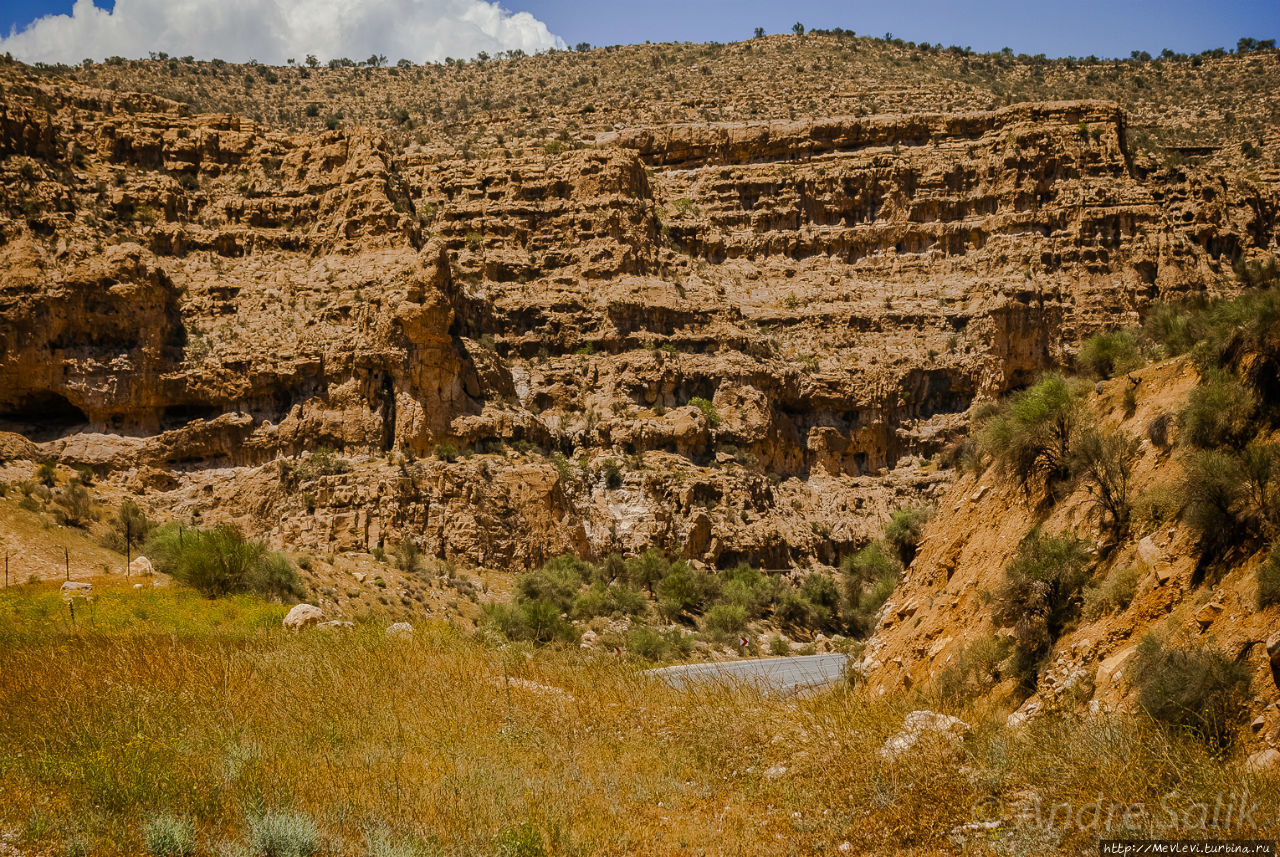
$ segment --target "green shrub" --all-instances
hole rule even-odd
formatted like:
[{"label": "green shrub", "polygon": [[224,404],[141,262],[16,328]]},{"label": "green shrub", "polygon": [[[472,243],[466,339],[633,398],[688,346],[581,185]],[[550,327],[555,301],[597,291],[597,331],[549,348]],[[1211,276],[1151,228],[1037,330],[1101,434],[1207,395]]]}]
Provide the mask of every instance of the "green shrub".
[{"label": "green shrub", "polygon": [[590,588],[578,595],[573,604],[571,614],[576,619],[586,619],[598,616],[624,615],[629,616],[642,616],[647,610],[647,600],[642,592],[624,584],[607,584],[602,581],[596,581]]},{"label": "green shrub", "polygon": [[713,402],[701,397],[694,397],[689,400],[689,404],[699,409],[704,414],[710,426],[715,427],[720,424],[721,419],[713,403]]},{"label": "green shrub", "polygon": [[868,636],[874,629],[876,615],[896,587],[901,570],[900,562],[886,547],[883,542],[875,541],[842,562],[842,571],[844,576],[846,608],[845,614],[851,633],[857,636]]},{"label": "green shrub", "polygon": [[796,628],[808,628],[816,624],[817,617],[814,605],[798,591],[788,590],[782,594],[777,603],[774,613],[777,622],[781,625]]},{"label": "green shrub", "polygon": [[1051,373],[1026,390],[1013,396],[1001,410],[981,426],[979,433],[979,446],[988,454],[1028,492],[1037,484],[1049,486],[1070,476],[1070,455],[1072,443],[1083,419],[1083,414],[1071,385],[1062,375]]},{"label": "green shrub", "polygon": [[1189,394],[1187,404],[1181,414],[1180,420],[1183,433],[1188,442],[1201,448],[1211,448],[1225,446],[1241,446],[1254,431],[1253,417],[1257,410],[1257,402],[1251,390],[1231,375],[1213,370]]},{"label": "green shrub", "polygon": [[740,635],[746,628],[746,613],[742,607],[734,604],[719,603],[711,607],[707,613],[704,622],[704,629],[709,633],[720,639],[724,639]]},{"label": "green shrub", "polygon": [[646,589],[652,597],[655,593],[655,586],[670,571],[670,563],[663,554],[654,548],[650,548],[639,556],[626,560],[624,565],[623,574],[624,579],[633,586]]},{"label": "green shrub", "polygon": [[557,641],[570,642],[576,641],[578,636],[576,629],[564,618],[558,605],[548,601],[538,600],[520,600],[508,604],[492,603],[484,607],[488,622],[506,637],[513,640],[526,640],[541,643],[549,643]]},{"label": "green shrub", "polygon": [[156,526],[133,500],[126,499],[110,522],[111,528],[103,539],[103,545],[125,555],[131,560],[134,548],[144,543],[154,530]]},{"label": "green shrub", "polygon": [[632,628],[627,637],[627,649],[637,655],[650,661],[659,662],[670,657],[684,657],[691,653],[693,645],[689,637],[678,630],[672,630],[661,632],[646,626]]},{"label": "green shrub", "polygon": [[[1265,290],[1245,292],[1232,300],[1220,302],[1209,311],[1209,329],[1206,334],[1204,346],[1197,354],[1205,363],[1233,370],[1255,391],[1275,391],[1275,378],[1280,365],[1280,289],[1270,288]],[[1273,256],[1270,269],[1274,273],[1275,260]],[[1266,281],[1274,285],[1274,278]]]},{"label": "green shrub", "polygon": [[555,605],[559,612],[568,612],[572,607],[581,586],[593,577],[595,567],[570,555],[553,558],[537,570],[519,575],[516,580],[515,601],[544,601]]},{"label": "green shrub", "polygon": [[1046,536],[1037,526],[1021,543],[1015,556],[1006,566],[1002,583],[993,595],[993,618],[1000,627],[1012,627],[1015,650],[1013,668],[1025,687],[1033,690],[1042,664],[1079,606],[1081,590],[1089,577],[1090,557],[1086,544],[1070,536]]},{"label": "green shrub", "polygon": [[1072,448],[1071,470],[1080,477],[1103,524],[1119,537],[1127,527],[1130,510],[1129,502],[1130,484],[1134,465],[1139,455],[1140,445],[1138,439],[1120,431],[1115,432],[1092,429],[1080,433]]},{"label": "green shrub", "polygon": [[746,564],[741,564],[724,572],[721,596],[726,603],[735,605],[743,609],[749,619],[760,618],[772,607],[779,596],[780,588],[779,581]]},{"label": "green shrub", "polygon": [[410,539],[406,538],[399,542],[393,552],[393,560],[395,567],[407,574],[417,574],[422,568],[422,551],[415,542]]},{"label": "green shrub", "polygon": [[886,542],[896,550],[903,566],[908,566],[914,557],[922,537],[925,526],[932,517],[936,509],[931,506],[900,509],[894,512],[885,527],[884,536]]},{"label": "green shrub", "polygon": [[54,497],[54,517],[61,525],[86,528],[96,519],[91,495],[85,487],[77,482],[71,482]]},{"label": "green shrub", "polygon": [[1184,458],[1182,489],[1185,521],[1199,531],[1206,542],[1216,544],[1224,543],[1237,534],[1240,528],[1239,509],[1243,499],[1243,469],[1237,456],[1225,449],[1194,450]]},{"label": "green shrub", "polygon": [[669,571],[658,584],[656,589],[659,602],[659,611],[669,620],[675,620],[685,616],[700,614],[719,594],[719,577],[693,568],[681,560],[672,564]]},{"label": "green shrub", "polygon": [[208,597],[217,597],[240,592],[256,592],[264,596],[284,599],[305,597],[305,589],[288,559],[281,554],[269,552],[262,542],[246,539],[237,526],[223,525],[207,530],[186,527],[180,524],[168,524],[156,530],[146,544],[145,552],[155,568],[196,589]]},{"label": "green shrub", "polygon": [[1280,603],[1280,542],[1272,544],[1265,559],[1259,566],[1256,573],[1258,588],[1257,603],[1260,610]]},{"label": "green shrub", "polygon": [[1133,370],[1142,366],[1144,362],[1137,338],[1131,330],[1122,330],[1103,332],[1093,335],[1084,341],[1076,358],[1076,366],[1081,373],[1093,378],[1108,379]]},{"label": "green shrub", "polygon": [[1139,579],[1138,571],[1131,567],[1124,567],[1112,571],[1102,583],[1084,588],[1082,613],[1086,619],[1095,620],[1105,615],[1126,609],[1135,595]]},{"label": "green shrub", "polygon": [[1182,511],[1182,494],[1176,485],[1158,484],[1139,493],[1131,503],[1131,519],[1141,531],[1148,531],[1173,522]]},{"label": "green shrub", "polygon": [[179,818],[169,813],[153,815],[143,826],[143,837],[148,853],[154,857],[188,857],[195,854],[196,848],[194,824],[188,820]]},{"label": "green shrub", "polygon": [[1007,638],[1001,638],[989,633],[973,641],[960,651],[932,681],[932,691],[947,705],[961,704],[990,692],[1002,678],[1002,666],[1008,659],[1010,652],[1010,644]]},{"label": "green shrub", "polygon": [[314,822],[305,813],[293,811],[255,813],[248,817],[250,851],[258,857],[309,857],[320,850],[320,834]]},{"label": "green shrub", "polygon": [[615,459],[609,458],[604,461],[602,465],[602,470],[607,488],[614,489],[621,487],[623,481],[621,464]]},{"label": "green shrub", "polygon": [[1166,356],[1176,356],[1190,351],[1204,336],[1207,329],[1203,304],[1169,304],[1161,303],[1149,308],[1144,319],[1143,332],[1145,338],[1158,346]]},{"label": "green shrub", "polygon": [[1247,712],[1250,676],[1247,666],[1214,649],[1171,646],[1150,633],[1139,645],[1131,673],[1137,678],[1139,704],[1155,721],[1192,732],[1215,748],[1224,749],[1234,742],[1239,727]]},{"label": "green shrub", "polygon": [[311,455],[298,466],[297,471],[298,477],[303,481],[318,477],[341,474],[351,471],[350,462],[338,456],[334,450],[325,446],[320,446]]},{"label": "green shrub", "polygon": [[800,585],[799,595],[809,605],[810,611],[807,627],[828,631],[837,622],[840,612],[840,593],[835,581],[829,574],[814,571],[808,574]]}]

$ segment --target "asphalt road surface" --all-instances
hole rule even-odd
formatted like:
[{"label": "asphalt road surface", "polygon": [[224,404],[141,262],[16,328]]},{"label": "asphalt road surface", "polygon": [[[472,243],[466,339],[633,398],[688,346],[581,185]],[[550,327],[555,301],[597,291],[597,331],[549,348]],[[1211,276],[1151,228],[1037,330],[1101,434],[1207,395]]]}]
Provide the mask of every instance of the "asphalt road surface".
[{"label": "asphalt road surface", "polygon": [[648,671],[679,689],[694,683],[721,681],[731,683],[755,684],[765,690],[786,695],[797,694],[826,686],[841,679],[847,656],[842,654],[821,654],[815,655],[742,660],[671,666]]}]

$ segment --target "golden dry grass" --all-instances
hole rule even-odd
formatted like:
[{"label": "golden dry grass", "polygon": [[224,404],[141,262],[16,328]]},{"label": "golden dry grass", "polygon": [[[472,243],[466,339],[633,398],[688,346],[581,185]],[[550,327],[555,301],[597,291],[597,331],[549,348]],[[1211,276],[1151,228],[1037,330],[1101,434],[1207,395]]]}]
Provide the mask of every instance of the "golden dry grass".
[{"label": "golden dry grass", "polygon": [[[246,817],[267,809],[304,811],[320,826],[327,853],[632,855],[831,854],[848,841],[851,853],[1050,853],[1090,846],[1094,834],[1010,820],[1002,829],[956,840],[952,828],[1040,800],[1046,814],[1053,803],[1141,802],[1157,812],[1161,798],[1176,789],[1178,807],[1218,793],[1250,793],[1268,802],[1256,818],[1276,836],[1277,781],[1245,772],[1239,760],[1219,762],[1192,741],[1171,738],[1134,719],[1049,719],[1019,734],[965,711],[979,724],[959,759],[932,745],[891,764],[876,752],[917,700],[872,700],[846,689],[808,700],[769,699],[749,688],[704,688],[684,693],[656,683],[628,661],[581,651],[492,646],[440,624],[421,627],[412,639],[389,639],[373,621],[345,634],[287,634],[278,629],[279,607],[201,601],[179,590],[103,593],[96,627],[37,617],[50,590],[27,586],[0,596],[0,827],[23,836],[25,848],[139,854],[144,821],[160,810],[195,819],[202,854],[246,841]],[[370,850],[369,838],[385,831],[404,838],[405,851]]]}]

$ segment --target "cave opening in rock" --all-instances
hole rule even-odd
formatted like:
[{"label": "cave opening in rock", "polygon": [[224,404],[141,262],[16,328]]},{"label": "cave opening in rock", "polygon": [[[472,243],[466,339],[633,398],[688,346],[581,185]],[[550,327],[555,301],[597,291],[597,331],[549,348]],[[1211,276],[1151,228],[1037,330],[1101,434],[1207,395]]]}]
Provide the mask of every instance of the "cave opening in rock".
[{"label": "cave opening in rock", "polygon": [[161,415],[161,428],[166,429],[180,428],[196,420],[211,420],[223,413],[225,409],[212,405],[186,404],[182,405],[173,405],[163,408]]},{"label": "cave opening in rock", "polygon": [[41,442],[61,437],[75,429],[86,426],[89,422],[87,415],[62,395],[51,391],[42,391],[29,394],[16,402],[0,407],[0,430],[17,432],[36,442]]}]

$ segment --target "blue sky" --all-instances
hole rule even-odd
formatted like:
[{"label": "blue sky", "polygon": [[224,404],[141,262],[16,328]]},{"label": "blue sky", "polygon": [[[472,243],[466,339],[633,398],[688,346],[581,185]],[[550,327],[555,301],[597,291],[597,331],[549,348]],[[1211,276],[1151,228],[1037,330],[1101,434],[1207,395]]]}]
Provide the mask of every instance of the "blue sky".
[{"label": "blue sky", "polygon": [[1028,54],[1126,56],[1133,50],[1146,50],[1154,54],[1167,47],[1184,53],[1234,45],[1239,37],[1272,38],[1280,34],[1280,0],[1221,0],[1217,2],[1191,2],[1187,0],[1057,0],[989,0],[965,3],[952,0],[877,0],[873,2],[838,2],[834,0],[790,0],[784,3],[759,0],[645,0],[639,3],[579,2],[572,0],[524,0],[516,6],[531,12],[572,45],[581,41],[602,44],[654,41],[730,41],[747,37],[757,25],[771,32],[785,32],[798,20],[809,27],[853,29],[861,34],[883,36],[887,31],[903,39],[969,46],[984,52],[1007,46]]},{"label": "blue sky", "polygon": [[[1185,0],[1080,0],[1053,3],[1033,0],[991,0],[963,3],[952,0],[878,0],[874,2],[838,2],[834,0],[790,0],[784,3],[759,0],[645,0],[633,3],[598,0],[505,0],[501,6],[512,12],[529,12],[570,45],[585,41],[598,45],[652,41],[732,41],[748,37],[757,25],[771,32],[786,32],[797,19],[809,27],[842,27],[873,35],[893,34],[904,39],[970,46],[981,51],[1010,47],[1018,52],[1063,55],[1127,56],[1135,48],[1156,54],[1163,48],[1192,52],[1215,47],[1234,47],[1237,37],[1275,38],[1280,35],[1280,0],[1222,0],[1216,3]],[[4,0],[0,12],[0,36],[22,28],[41,15],[71,12],[72,0]],[[110,10],[114,0],[97,0],[97,5]],[[374,0],[351,0],[354,8]],[[252,7],[254,0],[241,1],[240,8]]]}]

